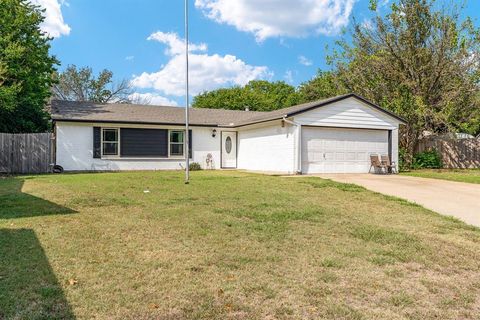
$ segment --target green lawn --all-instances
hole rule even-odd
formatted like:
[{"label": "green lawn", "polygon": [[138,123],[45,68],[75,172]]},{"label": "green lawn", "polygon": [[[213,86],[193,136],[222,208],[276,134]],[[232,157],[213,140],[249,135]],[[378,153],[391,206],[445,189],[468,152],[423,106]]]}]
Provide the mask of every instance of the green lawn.
[{"label": "green lawn", "polygon": [[480,231],[455,220],[441,216],[415,205],[371,192],[356,186],[339,184],[313,177],[287,178],[232,172],[194,172],[191,185],[183,185],[182,172],[139,172],[131,173],[50,175],[0,179],[0,319],[364,319],[477,319],[480,312]]},{"label": "green lawn", "polygon": [[409,172],[401,173],[404,175],[419,177],[439,179],[455,181],[460,182],[473,183],[480,184],[480,169],[432,169],[426,170],[416,170]]}]

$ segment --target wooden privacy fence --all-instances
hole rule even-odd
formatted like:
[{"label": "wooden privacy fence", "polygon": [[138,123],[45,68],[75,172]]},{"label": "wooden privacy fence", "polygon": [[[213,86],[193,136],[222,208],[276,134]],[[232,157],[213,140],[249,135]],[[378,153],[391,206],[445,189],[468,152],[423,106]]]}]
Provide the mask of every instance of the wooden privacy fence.
[{"label": "wooden privacy fence", "polygon": [[421,140],[418,147],[417,152],[421,152],[431,150],[437,150],[442,158],[444,168],[456,168],[460,169],[473,168],[480,168],[480,139],[458,139],[434,137]]},{"label": "wooden privacy fence", "polygon": [[0,173],[44,173],[51,172],[54,159],[53,135],[49,133],[19,134],[12,134],[0,133]]}]

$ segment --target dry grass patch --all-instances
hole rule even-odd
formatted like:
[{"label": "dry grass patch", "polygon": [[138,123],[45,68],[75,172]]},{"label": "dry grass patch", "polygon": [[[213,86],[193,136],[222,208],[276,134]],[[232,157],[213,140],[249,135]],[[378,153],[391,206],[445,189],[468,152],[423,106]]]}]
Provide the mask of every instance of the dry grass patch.
[{"label": "dry grass patch", "polygon": [[447,218],[406,202],[376,194],[354,185],[345,185],[315,178],[290,179],[235,172],[194,172],[191,185],[183,185],[181,172],[138,172],[134,173],[80,174],[8,178],[0,182],[0,318],[157,319],[441,319],[474,319],[480,312],[480,231],[455,220]]}]

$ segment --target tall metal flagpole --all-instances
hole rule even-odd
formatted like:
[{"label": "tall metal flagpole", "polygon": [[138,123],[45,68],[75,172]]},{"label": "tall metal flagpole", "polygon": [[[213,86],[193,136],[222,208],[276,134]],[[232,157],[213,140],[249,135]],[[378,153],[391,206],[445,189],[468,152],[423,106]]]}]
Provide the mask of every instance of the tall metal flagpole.
[{"label": "tall metal flagpole", "polygon": [[190,152],[189,147],[189,45],[188,22],[188,0],[185,0],[185,55],[186,59],[185,88],[185,133],[184,137],[185,145],[185,156],[186,162],[185,160],[186,165],[185,172],[185,184],[189,184],[189,174],[190,176],[189,167],[189,156]]}]

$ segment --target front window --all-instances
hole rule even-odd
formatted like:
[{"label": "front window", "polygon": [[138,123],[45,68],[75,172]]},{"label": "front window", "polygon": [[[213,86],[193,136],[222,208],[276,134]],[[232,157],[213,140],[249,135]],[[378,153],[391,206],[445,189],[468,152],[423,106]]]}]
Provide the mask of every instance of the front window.
[{"label": "front window", "polygon": [[172,131],[174,130],[170,131],[170,156],[183,156],[184,154],[184,131]]},{"label": "front window", "polygon": [[102,155],[107,156],[118,156],[119,154],[119,132],[118,134],[119,129],[113,128],[106,128],[102,129]]}]

